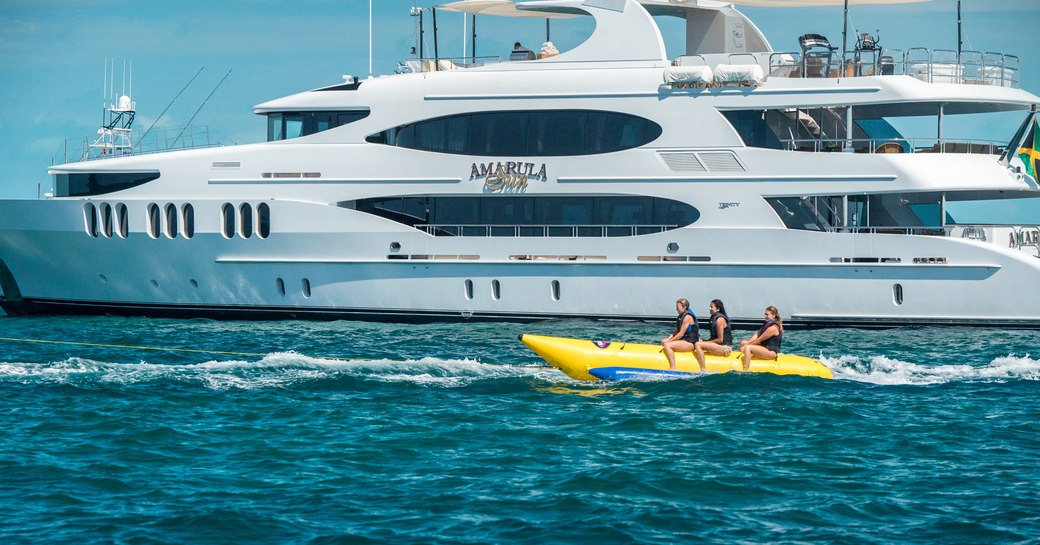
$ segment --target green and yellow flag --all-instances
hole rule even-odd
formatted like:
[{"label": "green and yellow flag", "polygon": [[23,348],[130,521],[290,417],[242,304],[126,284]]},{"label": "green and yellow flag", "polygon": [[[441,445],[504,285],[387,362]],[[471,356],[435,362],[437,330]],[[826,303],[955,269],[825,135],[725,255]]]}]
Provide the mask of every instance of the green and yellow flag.
[{"label": "green and yellow flag", "polygon": [[1023,140],[1018,151],[1018,155],[1024,164],[1026,174],[1033,178],[1033,180],[1040,181],[1037,176],[1037,173],[1040,168],[1040,131],[1037,130],[1040,121],[1034,119],[1030,132]]}]

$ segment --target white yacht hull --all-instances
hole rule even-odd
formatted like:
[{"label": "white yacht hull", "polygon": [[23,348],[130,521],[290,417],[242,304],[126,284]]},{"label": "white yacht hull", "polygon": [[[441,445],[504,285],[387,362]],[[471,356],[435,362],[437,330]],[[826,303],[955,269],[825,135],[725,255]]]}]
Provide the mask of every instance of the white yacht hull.
[{"label": "white yacht hull", "polygon": [[[420,233],[360,232],[312,233],[275,233],[265,240],[226,239],[218,233],[200,231],[190,240],[133,232],[125,239],[88,236],[78,223],[82,201],[0,202],[0,252],[7,275],[0,271],[7,313],[110,314],[259,319],[292,318],[416,321],[453,320],[537,320],[555,318],[669,320],[672,301],[685,296],[697,311],[713,298],[723,299],[736,326],[758,324],[763,307],[777,305],[789,326],[839,326],[882,327],[909,324],[957,324],[1040,327],[1040,297],[1036,290],[1022,289],[1040,276],[1040,259],[983,242],[934,236],[828,233],[774,229],[684,229],[636,237],[581,239],[581,255],[576,253],[578,239],[434,237]],[[708,262],[639,262],[633,256],[661,254],[669,242],[711,258]],[[388,259],[387,239],[401,242],[403,251],[421,247],[420,259]],[[831,258],[866,253],[896,260],[882,263],[841,263]],[[521,254],[561,258],[519,261],[509,257]],[[946,263],[914,262],[925,256],[944,256]],[[36,225],[39,229],[14,229],[17,224]],[[479,259],[458,260],[460,252]]]}]

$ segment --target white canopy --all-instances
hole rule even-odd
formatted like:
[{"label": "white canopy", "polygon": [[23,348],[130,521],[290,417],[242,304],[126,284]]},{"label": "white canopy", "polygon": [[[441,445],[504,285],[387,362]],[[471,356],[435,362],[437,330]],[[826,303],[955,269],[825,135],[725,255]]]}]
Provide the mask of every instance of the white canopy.
[{"label": "white canopy", "polygon": [[544,11],[538,11],[531,9],[518,9],[518,3],[512,0],[461,0],[439,6],[440,9],[472,14],[491,15],[514,17],[559,19],[576,17],[581,16],[576,14]]}]

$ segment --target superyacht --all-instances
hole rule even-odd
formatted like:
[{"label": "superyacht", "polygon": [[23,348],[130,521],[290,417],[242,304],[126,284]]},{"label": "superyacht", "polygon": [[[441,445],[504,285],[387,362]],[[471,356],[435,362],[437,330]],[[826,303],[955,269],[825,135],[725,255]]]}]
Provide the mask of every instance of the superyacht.
[{"label": "superyacht", "polygon": [[[267,142],[142,154],[125,141],[135,105],[125,96],[113,105],[108,137],[80,161],[50,167],[55,187],[47,199],[0,200],[0,306],[9,314],[108,314],[259,319],[522,320],[575,317],[631,320],[667,318],[676,299],[724,300],[735,325],[759,323],[764,306],[777,305],[787,325],[804,327],[939,324],[1040,327],[1040,290],[1020,288],[1040,281],[1039,237],[1036,227],[952,224],[945,209],[951,201],[1040,198],[1036,177],[1036,95],[1020,88],[1018,58],[1004,53],[881,48],[876,36],[856,35],[848,51],[809,29],[782,38],[797,47],[777,50],[733,3],[762,5],[765,0],[725,3],[708,0],[467,0],[435,8],[483,17],[595,18],[589,39],[569,50],[516,51],[507,58],[450,59],[425,53],[402,63],[395,74],[343,81],[257,105],[253,111],[268,120]],[[1001,142],[947,138],[942,129],[948,116],[1020,111],[1022,128]],[[669,59],[655,17],[676,17],[685,25],[685,53]],[[899,118],[930,118],[931,135],[903,135],[897,128]]]}]

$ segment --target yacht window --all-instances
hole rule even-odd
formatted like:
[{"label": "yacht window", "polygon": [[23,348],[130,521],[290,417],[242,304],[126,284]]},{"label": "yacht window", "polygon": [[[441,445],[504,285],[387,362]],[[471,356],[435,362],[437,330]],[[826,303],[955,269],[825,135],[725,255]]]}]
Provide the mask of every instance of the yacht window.
[{"label": "yacht window", "polygon": [[107,203],[103,203],[100,205],[101,227],[101,232],[106,237],[112,237],[113,233],[112,214],[111,206]]},{"label": "yacht window", "polygon": [[87,234],[95,238],[98,236],[98,222],[96,208],[92,203],[87,203],[84,207],[84,214],[85,226]]},{"label": "yacht window", "polygon": [[159,238],[161,221],[160,212],[158,205],[154,203],[150,203],[147,208],[148,228],[149,235],[154,239]]},{"label": "yacht window", "polygon": [[267,114],[268,122],[268,141],[275,141],[306,136],[355,122],[366,117],[371,113],[367,110],[357,111],[340,112],[332,111],[295,112],[278,112]]},{"label": "yacht window", "polygon": [[613,112],[581,110],[542,110],[536,111],[485,112],[458,115],[427,120],[399,127],[369,136],[366,140],[371,143],[383,143],[405,148],[444,153],[493,157],[558,156],[574,156],[616,152],[641,146],[650,143],[662,134],[662,128],[652,121],[632,115]]},{"label": "yacht window", "polygon": [[168,203],[165,207],[165,212],[166,228],[165,233],[167,237],[172,239],[176,237],[177,233],[177,208],[173,203]]},{"label": "yacht window", "polygon": [[229,203],[225,203],[222,207],[222,234],[225,238],[229,239],[233,237],[235,232],[236,219],[235,214],[235,209],[233,205]]},{"label": "yacht window", "polygon": [[268,114],[268,141],[276,141],[284,139],[283,120],[282,114],[278,113],[271,114]]},{"label": "yacht window", "polygon": [[303,119],[301,114],[286,114],[283,116],[284,122],[284,131],[285,139],[290,139],[302,136],[303,124]]},{"label": "yacht window", "polygon": [[116,207],[117,231],[121,238],[127,238],[129,233],[129,217],[128,210],[125,204],[119,203]]},{"label": "yacht window", "polygon": [[779,139],[766,120],[766,111],[726,111],[722,113],[740,136],[746,146],[773,149],[784,149]]},{"label": "yacht window", "polygon": [[253,221],[252,220],[252,207],[247,203],[243,203],[240,207],[240,233],[242,237],[247,239],[252,236]]},{"label": "yacht window", "polygon": [[96,173],[72,173],[55,175],[55,197],[72,197],[100,195],[123,190],[138,186],[156,179],[160,176],[159,172],[118,172]]},{"label": "yacht window", "polygon": [[260,203],[257,207],[257,235],[262,239],[266,239],[270,234],[270,206],[266,203]]},{"label": "yacht window", "polygon": [[365,199],[340,203],[340,207],[351,208],[421,229],[438,236],[591,236],[628,236],[661,232],[690,225],[699,219],[699,211],[688,204],[668,199],[643,196],[522,196],[420,196]]},{"label": "yacht window", "polygon": [[193,205],[187,203],[182,206],[183,223],[182,224],[183,234],[185,238],[190,239],[194,236],[195,229],[194,222],[194,212]]}]

